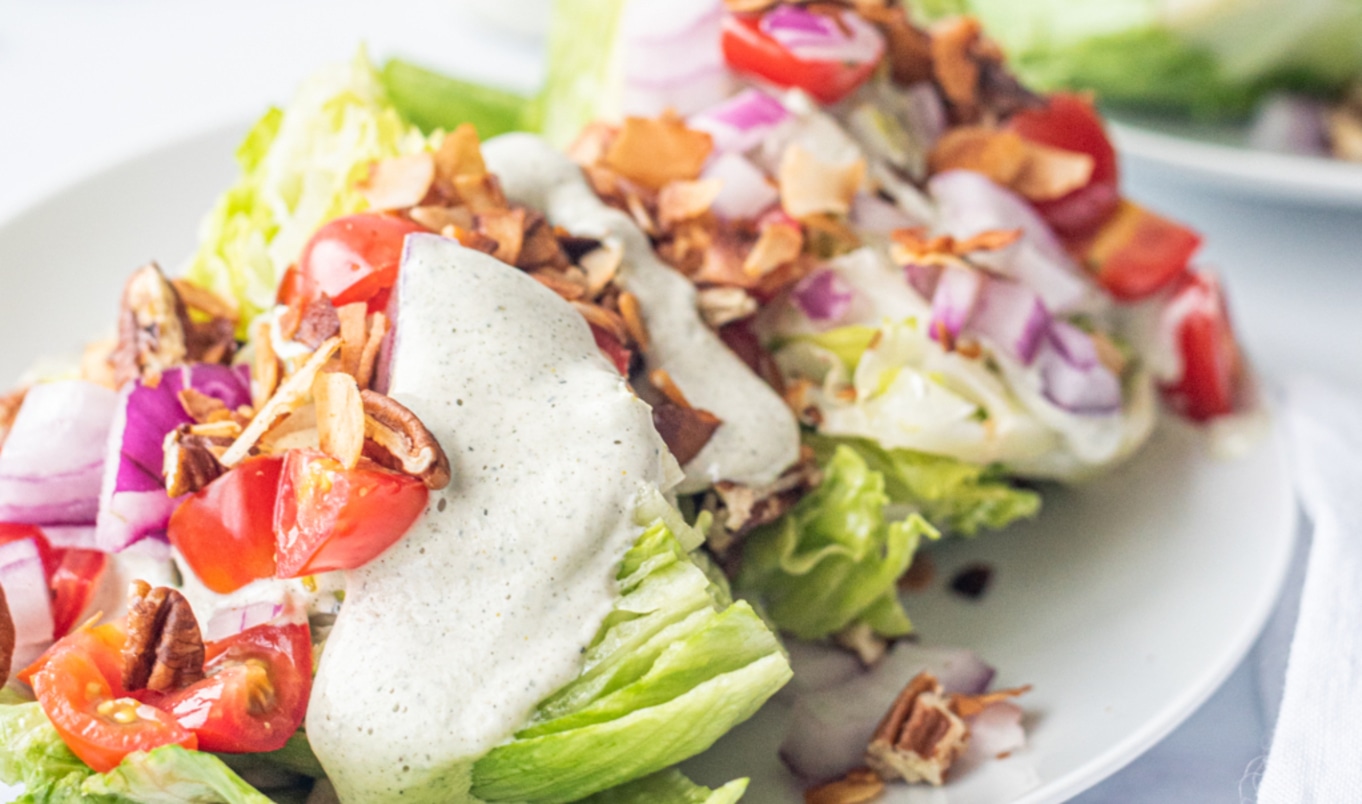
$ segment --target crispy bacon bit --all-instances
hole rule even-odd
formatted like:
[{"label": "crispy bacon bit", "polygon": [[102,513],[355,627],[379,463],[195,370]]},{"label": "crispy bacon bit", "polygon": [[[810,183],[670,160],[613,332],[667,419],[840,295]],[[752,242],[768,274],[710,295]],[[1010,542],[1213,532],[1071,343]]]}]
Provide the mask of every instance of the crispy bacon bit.
[{"label": "crispy bacon bit", "polygon": [[183,304],[175,290],[155,263],[149,263],[133,273],[125,286],[119,322],[119,344],[111,358],[116,381],[120,385],[140,376],[155,385],[163,371],[184,363],[188,356],[185,329],[186,315]]},{"label": "crispy bacon bit", "polygon": [[340,337],[333,337],[321,345],[318,349],[300,368],[281,383],[276,391],[264,404],[257,407],[257,412],[249,424],[221,457],[221,463],[228,468],[233,467],[249,456],[262,436],[281,416],[298,408],[305,404],[313,382],[321,369],[339,349]]},{"label": "crispy bacon bit", "polygon": [[[239,434],[240,428],[235,422],[226,421],[209,426],[225,425],[236,429],[236,434],[222,436],[196,431],[189,425],[181,425],[166,435],[163,447],[164,454],[162,471],[168,496],[175,497],[198,491],[223,474],[224,470],[217,457],[231,444],[233,435]],[[224,427],[224,434],[231,431]]]},{"label": "crispy bacon bit", "polygon": [[221,363],[229,363],[238,345],[235,338],[236,324],[232,318],[220,317],[197,323],[189,318],[185,318],[187,357],[188,362]]},{"label": "crispy bacon bit", "polygon": [[252,406],[258,411],[274,393],[278,384],[281,370],[279,360],[274,350],[268,320],[261,319],[254,323],[252,340],[254,347],[252,367]]},{"label": "crispy bacon bit", "polygon": [[852,199],[864,182],[866,167],[865,160],[859,158],[847,163],[837,164],[824,162],[795,142],[784,150],[777,173],[782,206],[789,215],[797,219],[821,213],[848,215]]},{"label": "crispy bacon bit", "polygon": [[683,465],[690,462],[707,444],[721,424],[721,420],[709,411],[677,404],[671,399],[653,407],[652,418],[656,429],[678,462]]},{"label": "crispy bacon bit", "polygon": [[319,445],[322,450],[338,461],[347,469],[354,469],[363,453],[365,434],[365,412],[359,389],[354,378],[347,373],[336,372],[319,374],[313,384],[312,391],[314,397]]},{"label": "crispy bacon bit", "polygon": [[2,447],[5,441],[27,393],[27,388],[19,388],[0,396],[0,447]]},{"label": "crispy bacon bit", "polygon": [[436,176],[439,181],[448,183],[445,192],[453,190],[452,181],[459,176],[481,177],[487,174],[487,169],[480,150],[480,145],[475,126],[470,123],[464,123],[445,136],[433,157]]},{"label": "crispy bacon bit", "polygon": [[376,312],[369,317],[369,329],[367,338],[361,351],[357,368],[354,374],[358,386],[362,389],[370,388],[373,379],[376,365],[383,341],[389,329],[389,323],[387,318],[382,312]]},{"label": "crispy bacon bit", "polygon": [[859,768],[851,771],[841,778],[808,790],[805,794],[805,804],[863,804],[877,799],[883,794],[885,783],[876,773],[866,768]]},{"label": "crispy bacon bit", "polygon": [[151,588],[145,581],[135,581],[131,588],[127,623],[128,635],[123,651],[124,667],[122,681],[124,687],[129,693],[145,689],[166,694],[204,679],[205,650],[198,624],[187,600],[177,591],[164,587]]},{"label": "crispy bacon bit", "polygon": [[670,182],[697,179],[712,149],[712,140],[709,134],[687,128],[681,119],[671,114],[656,118],[627,117],[601,158],[603,164],[629,180],[657,191]]},{"label": "crispy bacon bit", "polygon": [[519,258],[515,264],[522,269],[550,268],[565,270],[572,264],[554,229],[541,212],[520,207],[525,213],[523,243]]},{"label": "crispy bacon bit", "polygon": [[769,222],[761,227],[760,233],[756,242],[743,261],[743,271],[750,276],[761,277],[770,273],[777,268],[798,258],[803,248],[804,240],[800,229],[796,226],[781,222]]},{"label": "crispy bacon bit", "polygon": [[526,211],[522,208],[492,210],[480,213],[475,218],[475,230],[498,243],[493,256],[509,265],[516,265],[520,258],[524,240],[526,221]]},{"label": "crispy bacon bit", "polygon": [[363,408],[365,436],[369,439],[364,445],[364,454],[381,465],[420,478],[428,488],[435,490],[446,487],[451,480],[450,467],[446,454],[436,439],[410,410],[388,397],[369,390],[360,393]]},{"label": "crispy bacon bit", "polygon": [[619,311],[632,341],[643,351],[647,351],[650,345],[650,339],[637,297],[633,294],[628,292],[621,292],[618,298]]},{"label": "crispy bacon bit", "polygon": [[203,393],[193,388],[184,388],[178,392],[177,397],[184,411],[197,423],[204,423],[231,419],[231,412],[220,399]]},{"label": "crispy bacon bit", "polygon": [[358,374],[361,357],[367,338],[367,305],[363,302],[355,302],[338,308],[339,334],[341,338],[340,357],[341,370],[353,376]]},{"label": "crispy bacon bit", "polygon": [[0,688],[8,682],[12,668],[17,636],[15,625],[2,587],[0,587]]},{"label": "crispy bacon bit", "polygon": [[406,208],[419,204],[427,196],[435,177],[435,163],[431,153],[424,152],[416,154],[395,157],[371,163],[368,177],[356,186],[373,210],[392,210]]},{"label": "crispy bacon bit", "polygon": [[298,327],[292,339],[315,350],[320,344],[340,333],[340,321],[336,309],[327,295],[323,293],[311,300],[303,309]]},{"label": "crispy bacon bit", "polygon": [[440,232],[447,226],[455,226],[465,229],[472,229],[474,225],[474,219],[470,210],[465,206],[432,206],[415,206],[407,212],[411,220],[435,232]]},{"label": "crispy bacon bit", "polygon": [[673,181],[662,187],[658,197],[658,215],[660,223],[665,227],[682,221],[694,219],[706,213],[717,198],[724,184],[718,179],[698,179],[691,181]]},{"label": "crispy bacon bit", "polygon": [[866,753],[866,761],[882,778],[889,780],[900,778],[911,783],[924,781],[938,786],[944,783],[946,773],[967,745],[969,732],[966,724],[951,708],[937,679],[925,670],[913,678],[898,696],[890,710],[874,732]]}]

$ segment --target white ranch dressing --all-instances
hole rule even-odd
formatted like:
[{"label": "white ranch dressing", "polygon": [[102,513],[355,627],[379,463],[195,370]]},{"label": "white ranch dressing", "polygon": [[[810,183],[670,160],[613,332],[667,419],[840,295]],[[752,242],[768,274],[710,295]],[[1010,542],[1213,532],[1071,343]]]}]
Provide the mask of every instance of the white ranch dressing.
[{"label": "white ranch dressing", "polygon": [[696,307],[696,289],[686,278],[657,259],[646,236],[626,215],[603,204],[587,184],[579,167],[540,138],[526,134],[507,134],[484,143],[483,154],[489,170],[498,176],[508,200],[542,211],[551,224],[563,227],[574,234],[617,243],[624,250],[620,282],[638,298],[652,346],[646,355],[649,369],[664,368],[692,404],[716,414],[723,422],[704,449],[686,467],[686,479],[679,489],[683,493],[701,490],[722,479],[756,487],[772,482],[799,458],[799,432],[795,418],[782,399],[746,366],[702,321]]},{"label": "white ranch dressing", "polygon": [[468,802],[473,762],[524,726],[538,702],[577,677],[584,651],[618,596],[614,575],[620,559],[642,531],[633,518],[641,494],[679,481],[680,470],[652,425],[650,412],[600,354],[586,325],[574,309],[526,274],[436,235],[411,235],[407,241],[398,290],[400,303],[388,393],[418,415],[449,455],[453,480],[446,489],[431,494],[427,511],[398,543],[370,564],[349,574],[346,598],[320,663],[307,716],[307,736],[344,802]]}]

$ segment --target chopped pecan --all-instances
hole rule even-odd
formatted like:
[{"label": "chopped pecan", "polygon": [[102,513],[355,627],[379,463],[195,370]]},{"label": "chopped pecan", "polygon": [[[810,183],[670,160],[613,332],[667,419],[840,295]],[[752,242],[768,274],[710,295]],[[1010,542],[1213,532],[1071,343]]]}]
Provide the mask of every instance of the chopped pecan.
[{"label": "chopped pecan", "polygon": [[132,586],[127,619],[127,638],[123,651],[124,666],[122,682],[125,689],[130,692],[146,689],[167,694],[204,678],[204,646],[199,627],[189,603],[178,591],[164,587],[153,588],[144,581],[135,581]]},{"label": "chopped pecan", "polygon": [[20,388],[0,396],[0,447],[2,447],[27,394],[27,388]]},{"label": "chopped pecan", "polygon": [[323,293],[303,307],[298,327],[293,339],[311,349],[317,349],[323,342],[339,334],[341,325],[338,313],[329,296]]},{"label": "chopped pecan", "polygon": [[17,637],[15,625],[2,587],[0,587],[0,688],[8,682],[12,666]]},{"label": "chopped pecan", "polygon": [[[207,485],[225,472],[217,456],[232,443],[233,439],[193,433],[191,425],[181,425],[165,436],[163,472],[168,496],[175,497],[197,491]],[[225,423],[235,425],[234,421]]]},{"label": "chopped pecan", "polygon": [[913,678],[898,696],[890,710],[875,730],[866,753],[866,761],[882,778],[889,780],[900,778],[911,783],[924,781],[938,786],[944,783],[946,772],[967,746],[969,734],[968,726],[952,709],[938,680],[925,670]]},{"label": "chopped pecan", "polygon": [[383,465],[422,479],[429,489],[441,489],[451,480],[449,460],[440,444],[411,411],[391,398],[366,389],[361,394],[365,418],[365,434],[369,441],[365,445],[365,455]]},{"label": "chopped pecan", "polygon": [[124,288],[118,329],[119,343],[110,360],[114,368],[116,382],[121,385],[142,375],[152,382],[158,382],[161,373],[165,370],[184,363],[188,355],[185,328],[187,315],[179,295],[155,263],[149,263],[133,273]]},{"label": "chopped pecan", "polygon": [[883,793],[885,785],[883,780],[874,772],[866,768],[860,768],[850,771],[843,777],[811,789],[805,792],[805,804],[863,804],[879,798]]},{"label": "chopped pecan", "polygon": [[[719,502],[716,508],[716,525],[721,525],[726,530],[724,541],[730,545],[756,528],[773,522],[793,507],[803,495],[821,482],[821,473],[811,450],[801,449],[801,459],[770,484],[760,487],[750,487],[726,481],[717,482],[714,490]],[[722,555],[724,551],[716,549],[716,554]]]}]

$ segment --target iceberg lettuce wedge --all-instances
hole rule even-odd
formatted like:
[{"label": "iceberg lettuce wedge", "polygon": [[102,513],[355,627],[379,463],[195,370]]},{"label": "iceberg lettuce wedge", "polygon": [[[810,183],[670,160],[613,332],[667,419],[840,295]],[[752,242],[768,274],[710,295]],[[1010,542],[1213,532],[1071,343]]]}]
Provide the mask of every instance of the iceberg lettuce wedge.
[{"label": "iceberg lettuce wedge", "polygon": [[678,771],[669,770],[646,777],[594,795],[582,800],[583,804],[732,804],[740,800],[748,785],[747,779],[739,779],[712,790],[693,783]]}]

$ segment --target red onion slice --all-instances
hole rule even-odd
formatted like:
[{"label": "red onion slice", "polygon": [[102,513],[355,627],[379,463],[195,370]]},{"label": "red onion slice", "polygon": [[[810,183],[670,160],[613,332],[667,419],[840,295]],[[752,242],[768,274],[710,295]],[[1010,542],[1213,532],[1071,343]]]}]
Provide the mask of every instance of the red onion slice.
[{"label": "red onion slice", "polygon": [[670,108],[684,115],[704,108],[726,97],[732,89],[731,76],[724,61],[720,44],[724,8],[719,0],[679,3],[669,0],[637,0],[626,5],[620,24],[619,45],[619,73],[623,78],[620,112],[625,114],[654,115]]},{"label": "red onion slice", "polygon": [[1077,368],[1087,368],[1099,363],[1098,355],[1095,343],[1091,335],[1078,327],[1063,320],[1054,320],[1047,335],[1047,342],[1058,354],[1066,362]]},{"label": "red onion slice", "polygon": [[981,292],[978,305],[969,325],[971,331],[987,338],[994,344],[1026,365],[1031,365],[1051,324],[1051,317],[1037,292],[1018,282],[998,279],[989,279]]},{"label": "red onion slice", "polygon": [[92,525],[60,525],[56,526],[44,526],[43,531],[51,546],[61,549],[72,549],[97,550],[95,533],[97,529]]},{"label": "red onion slice", "polygon": [[52,640],[54,627],[51,605],[51,594],[37,546],[31,538],[0,544],[0,579],[16,632],[16,653],[25,652],[22,648],[43,646]]},{"label": "red onion slice", "polygon": [[777,127],[793,116],[779,100],[759,89],[749,88],[719,104],[690,117],[687,121],[688,127],[711,134],[716,153],[745,153],[760,144]]},{"label": "red onion slice", "polygon": [[944,268],[936,285],[932,300],[932,313],[929,326],[929,335],[936,340],[940,340],[943,333],[953,340],[959,335],[976,310],[986,278],[979,272],[964,265],[951,265]]},{"label": "red onion slice", "polygon": [[836,272],[831,270],[823,270],[810,275],[799,282],[792,291],[792,298],[809,319],[821,324],[832,325],[841,321],[855,298],[854,292]]},{"label": "red onion slice", "polygon": [[104,449],[118,403],[117,393],[81,379],[38,384],[28,392],[0,454],[0,521],[43,525],[56,524],[82,524],[94,521],[98,505],[100,479],[104,463]]},{"label": "red onion slice", "polygon": [[722,188],[712,205],[713,211],[721,217],[732,220],[757,218],[779,201],[779,192],[764,173],[745,157],[738,153],[722,153],[710,162],[703,172],[703,178],[720,180]]},{"label": "red onion slice", "polygon": [[941,266],[911,263],[904,266],[905,280],[925,299],[930,299],[934,297],[936,287],[942,272]]},{"label": "red onion slice", "polygon": [[830,15],[811,12],[799,6],[781,5],[763,15],[758,29],[778,42],[800,61],[836,62],[853,66],[876,62],[883,56],[885,45],[883,35],[872,25],[855,13],[841,14],[835,19]]},{"label": "red onion slice", "polygon": [[1122,406],[1122,390],[1119,378],[1101,363],[1094,362],[1085,366],[1080,366],[1064,358],[1060,352],[1047,344],[1037,359],[1040,369],[1045,397],[1058,407],[1077,415],[1105,415],[1119,412]]}]

